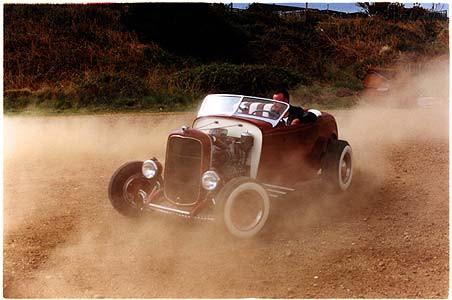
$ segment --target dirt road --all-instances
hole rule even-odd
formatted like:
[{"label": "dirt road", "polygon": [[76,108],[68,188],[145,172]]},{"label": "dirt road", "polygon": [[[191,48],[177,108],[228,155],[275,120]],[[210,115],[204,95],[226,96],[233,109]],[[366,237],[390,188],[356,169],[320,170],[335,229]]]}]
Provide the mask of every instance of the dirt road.
[{"label": "dirt road", "polygon": [[157,216],[138,221],[126,219],[113,210],[107,198],[106,190],[110,175],[122,162],[137,159],[145,159],[153,155],[163,158],[166,134],[181,125],[190,123],[192,115],[123,115],[56,117],[6,117],[4,121],[4,297],[16,297],[274,297],[281,298],[340,297],[447,298],[449,285],[448,186],[448,109],[381,109],[361,107],[354,110],[333,112],[337,117],[341,136],[350,141],[354,149],[355,169],[354,181],[349,191],[339,195],[325,195],[317,184],[306,185],[286,199],[272,203],[272,214],[265,229],[256,240],[237,241],[207,225],[188,224],[177,219]]}]

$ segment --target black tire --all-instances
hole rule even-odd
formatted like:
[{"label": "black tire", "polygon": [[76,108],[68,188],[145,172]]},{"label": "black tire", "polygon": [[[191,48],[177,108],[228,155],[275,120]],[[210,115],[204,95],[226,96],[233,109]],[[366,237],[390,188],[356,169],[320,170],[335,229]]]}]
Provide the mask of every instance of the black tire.
[{"label": "black tire", "polygon": [[348,189],[350,185],[352,180],[353,170],[352,153],[352,149],[348,142],[341,140],[332,140],[329,144],[325,155],[323,159],[322,170],[322,174],[329,183],[333,191],[337,191],[340,190],[344,191]]},{"label": "black tire", "polygon": [[262,229],[269,216],[270,208],[270,202],[269,197],[265,189],[256,181],[247,177],[239,177],[231,180],[223,187],[215,198],[216,202],[216,217],[217,223],[222,225],[234,236],[240,238],[250,238],[258,234]]},{"label": "black tire", "polygon": [[143,192],[148,193],[152,192],[154,188],[162,188],[162,178],[156,178],[148,179],[143,176],[141,169],[143,162],[139,161],[135,161],[126,163],[117,169],[115,173],[111,177],[108,189],[108,196],[113,207],[121,214],[130,217],[139,217],[142,213],[142,202]]}]

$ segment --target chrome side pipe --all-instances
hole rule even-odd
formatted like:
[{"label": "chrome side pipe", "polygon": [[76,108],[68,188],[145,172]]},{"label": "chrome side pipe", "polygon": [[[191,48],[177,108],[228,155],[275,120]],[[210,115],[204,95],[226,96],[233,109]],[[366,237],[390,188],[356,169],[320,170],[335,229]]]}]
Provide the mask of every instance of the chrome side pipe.
[{"label": "chrome side pipe", "polygon": [[193,219],[205,221],[213,221],[215,220],[214,216],[198,215],[192,215],[190,212],[173,208],[161,205],[149,203],[148,202],[144,208],[144,209],[152,211],[158,211],[166,214],[170,214],[174,215],[188,219]]},{"label": "chrome side pipe", "polygon": [[171,212],[184,215],[187,216],[191,216],[191,213],[187,211],[177,209],[164,206],[156,204],[148,203],[147,206],[153,209],[163,211]]},{"label": "chrome side pipe", "polygon": [[295,189],[289,188],[287,187],[262,183],[264,184],[262,184],[268,193],[271,198],[278,198],[281,196],[285,196],[287,193],[295,191]]}]

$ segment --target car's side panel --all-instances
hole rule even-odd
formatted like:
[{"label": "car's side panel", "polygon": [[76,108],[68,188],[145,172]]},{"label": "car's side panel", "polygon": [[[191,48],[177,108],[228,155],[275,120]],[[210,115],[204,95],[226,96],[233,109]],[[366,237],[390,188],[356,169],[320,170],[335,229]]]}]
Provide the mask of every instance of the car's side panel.
[{"label": "car's side panel", "polygon": [[320,167],[321,157],[326,148],[329,139],[333,136],[337,136],[337,129],[335,121],[331,115],[324,113],[316,122],[312,123],[287,126],[282,125],[264,132],[261,157],[257,178],[262,181],[279,185],[288,186],[292,185],[300,181],[309,179],[316,175]]},{"label": "car's side panel", "polygon": [[264,182],[269,183],[286,186],[292,185],[298,181],[305,179],[306,175],[309,170],[306,158],[311,146],[314,142],[314,137],[309,135],[318,131],[318,124],[304,124],[299,126],[278,127],[266,132],[263,138],[263,147],[258,175],[258,179]]}]

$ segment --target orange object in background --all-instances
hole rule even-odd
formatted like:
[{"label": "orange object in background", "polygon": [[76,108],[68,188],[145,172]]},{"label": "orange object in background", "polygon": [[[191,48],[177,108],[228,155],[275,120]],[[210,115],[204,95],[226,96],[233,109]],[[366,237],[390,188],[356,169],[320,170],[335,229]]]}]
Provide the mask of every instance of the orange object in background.
[{"label": "orange object in background", "polygon": [[370,69],[366,75],[364,79],[364,80],[363,84],[366,89],[372,89],[383,92],[389,91],[390,85],[389,81],[390,81],[387,77],[374,70]]}]

